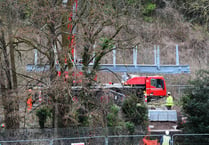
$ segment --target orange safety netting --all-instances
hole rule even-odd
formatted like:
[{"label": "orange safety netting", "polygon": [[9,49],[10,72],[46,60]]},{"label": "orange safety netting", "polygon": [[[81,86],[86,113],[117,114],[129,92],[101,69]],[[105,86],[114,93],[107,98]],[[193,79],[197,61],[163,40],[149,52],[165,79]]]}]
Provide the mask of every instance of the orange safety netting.
[{"label": "orange safety netting", "polygon": [[[160,142],[159,144],[157,138],[156,140],[152,140],[148,139],[148,136],[146,136],[141,140],[143,141],[143,145],[160,145]],[[151,134],[150,133],[150,129],[148,126],[148,134],[147,135]],[[140,143],[139,145],[141,145]]]},{"label": "orange safety netting", "polygon": [[145,137],[143,138],[143,142],[144,144],[142,145],[160,145],[160,142],[159,144],[157,139],[155,140],[150,140]]}]

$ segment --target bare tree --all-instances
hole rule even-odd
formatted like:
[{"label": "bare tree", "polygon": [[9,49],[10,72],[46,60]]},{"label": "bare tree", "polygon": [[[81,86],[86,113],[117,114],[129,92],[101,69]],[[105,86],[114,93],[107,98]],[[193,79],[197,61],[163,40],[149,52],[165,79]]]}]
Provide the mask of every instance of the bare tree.
[{"label": "bare tree", "polygon": [[[42,63],[49,64],[50,68],[49,73],[42,74],[33,78],[26,75],[24,77],[36,83],[42,82],[47,88],[47,94],[52,102],[53,114],[53,127],[60,127],[81,125],[82,121],[75,115],[79,112],[88,118],[100,116],[101,120],[97,122],[102,122],[103,126],[106,126],[106,117],[109,104],[102,104],[100,98],[102,95],[111,96],[105,91],[101,94],[99,90],[93,90],[89,87],[96,81],[94,79],[97,72],[100,71],[99,65],[102,59],[110,52],[114,49],[127,48],[131,48],[137,44],[131,40],[135,37],[128,37],[131,35],[127,33],[127,22],[118,14],[113,5],[113,1],[105,1],[83,0],[78,0],[78,9],[69,22],[70,16],[68,15],[72,13],[75,1],[69,1],[65,8],[60,1],[55,0],[51,1],[43,0],[45,1],[34,1],[30,1],[24,2],[24,7],[21,8],[21,15],[25,23],[25,27],[19,27],[19,31],[15,37],[11,37],[11,40],[15,40],[16,43],[24,43],[30,46],[26,51],[37,49],[42,59]],[[72,69],[72,64],[76,63],[76,60],[73,60],[71,50],[68,46],[72,40],[73,34],[75,37],[77,55],[79,53],[83,63],[81,70]],[[83,71],[83,76],[77,80],[82,80],[82,82],[77,84],[72,82],[77,82],[75,75],[73,76],[74,71]],[[72,89],[72,85],[82,85],[82,90],[76,91]],[[63,75],[61,77],[57,77],[57,63]],[[74,31],[70,31],[66,27],[70,25]],[[68,76],[66,79],[64,72],[68,72]],[[94,61],[92,68],[90,65],[92,61]],[[25,52],[18,49],[21,54]],[[76,105],[75,100],[79,100]],[[71,39],[67,40],[66,41],[66,37]],[[10,76],[9,78],[14,78]]]},{"label": "bare tree", "polygon": [[4,108],[4,112],[6,127],[9,128],[19,128],[19,103],[17,87],[16,63],[15,56],[15,49],[18,43],[16,42],[15,41],[15,36],[17,29],[18,19],[17,21],[18,15],[18,13],[16,9],[17,7],[17,1],[1,1],[0,4],[1,5],[0,16],[1,23],[0,30],[0,39],[1,59],[0,58],[1,66],[1,77],[2,75],[1,84],[2,100]]}]

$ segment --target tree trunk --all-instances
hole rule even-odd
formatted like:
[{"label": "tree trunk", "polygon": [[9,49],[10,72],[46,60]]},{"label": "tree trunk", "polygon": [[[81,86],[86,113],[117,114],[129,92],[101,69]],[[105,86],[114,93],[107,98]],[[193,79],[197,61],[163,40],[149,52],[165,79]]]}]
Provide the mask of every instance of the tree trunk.
[{"label": "tree trunk", "polygon": [[10,96],[13,97],[11,101],[11,104],[14,104],[11,106],[11,110],[12,112],[10,113],[13,113],[11,119],[13,119],[12,122],[11,128],[19,128],[19,102],[17,90],[17,78],[16,73],[15,58],[14,49],[12,37],[10,34],[10,56],[11,68],[11,72],[12,82],[13,86],[11,92],[13,95]]},{"label": "tree trunk", "polygon": [[2,79],[2,80],[6,80],[1,82],[2,92],[2,100],[4,108],[4,112],[6,128],[10,129],[19,128],[19,102],[17,96],[17,81],[15,63],[14,49],[11,30],[8,29],[9,37],[10,42],[9,40],[10,55],[9,56],[7,52],[7,44],[3,29],[1,32],[1,35],[0,39],[2,46],[1,44],[2,52],[4,57],[0,60],[3,64],[1,67],[1,77],[6,79]]},{"label": "tree trunk", "polygon": [[10,36],[10,43],[9,48],[10,46],[10,55],[11,67],[12,81],[13,85],[13,89],[17,89],[17,78],[16,73],[15,58],[14,50],[15,48],[14,47],[12,38],[11,37],[13,36]]}]

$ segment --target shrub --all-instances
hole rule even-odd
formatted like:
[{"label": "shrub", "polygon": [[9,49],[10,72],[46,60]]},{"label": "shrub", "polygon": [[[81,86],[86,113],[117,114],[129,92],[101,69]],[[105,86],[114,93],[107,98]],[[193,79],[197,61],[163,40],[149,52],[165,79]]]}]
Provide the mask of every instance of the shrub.
[{"label": "shrub", "polygon": [[87,114],[88,113],[85,109],[81,108],[80,107],[77,111],[78,121],[81,127],[82,126],[88,126],[89,124],[89,118]]},{"label": "shrub", "polygon": [[140,125],[144,128],[142,129],[146,129],[148,118],[148,111],[146,105],[145,105],[143,100],[138,98],[139,97],[132,96],[128,98],[124,101],[124,102],[122,106],[122,110],[124,114],[126,121],[132,122],[135,125]]},{"label": "shrub", "polygon": [[204,25],[208,28],[209,14],[209,4],[207,0],[176,0],[176,2],[178,6],[183,12],[185,16],[189,21]]},{"label": "shrub", "polygon": [[45,106],[41,108],[36,111],[36,114],[39,119],[39,125],[41,129],[45,127],[45,123],[47,119],[47,117],[51,117],[51,109],[49,109],[49,108]]},{"label": "shrub", "polygon": [[127,129],[129,132],[129,134],[133,134],[135,131],[135,127],[134,123],[130,122],[126,122],[125,125]]},{"label": "shrub", "polygon": [[117,105],[112,105],[110,109],[110,111],[107,115],[107,125],[110,127],[117,126],[119,123],[120,122],[118,114],[120,109]]},{"label": "shrub", "polygon": [[147,16],[151,16],[155,10],[156,8],[156,4],[151,3],[147,3],[144,7],[143,11],[143,15]]}]

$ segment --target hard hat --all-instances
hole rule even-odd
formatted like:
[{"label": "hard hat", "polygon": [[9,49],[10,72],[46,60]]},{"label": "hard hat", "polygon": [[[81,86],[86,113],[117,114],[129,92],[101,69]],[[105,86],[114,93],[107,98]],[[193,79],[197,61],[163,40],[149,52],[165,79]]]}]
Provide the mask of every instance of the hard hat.
[{"label": "hard hat", "polygon": [[172,94],[170,93],[172,92],[168,92],[168,95]]},{"label": "hard hat", "polygon": [[169,131],[167,129],[165,132],[166,135],[169,135]]},{"label": "hard hat", "polygon": [[1,126],[3,129],[5,127],[4,123],[2,123]]}]

